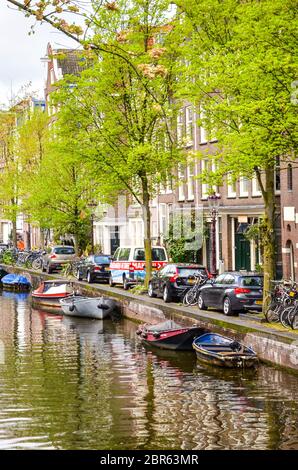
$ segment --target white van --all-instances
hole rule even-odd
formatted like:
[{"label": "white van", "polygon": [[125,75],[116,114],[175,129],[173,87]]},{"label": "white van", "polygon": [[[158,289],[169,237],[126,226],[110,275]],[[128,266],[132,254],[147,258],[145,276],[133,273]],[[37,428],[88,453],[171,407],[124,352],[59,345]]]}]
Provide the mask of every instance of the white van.
[{"label": "white van", "polygon": [[[136,247],[118,247],[112,259],[110,266],[110,286],[114,286],[116,284],[121,284],[126,291],[130,286],[134,284],[139,280],[145,280],[145,252],[144,248],[135,246]],[[164,247],[154,246],[152,249],[152,269],[157,270],[168,264],[168,258],[167,253]]]}]

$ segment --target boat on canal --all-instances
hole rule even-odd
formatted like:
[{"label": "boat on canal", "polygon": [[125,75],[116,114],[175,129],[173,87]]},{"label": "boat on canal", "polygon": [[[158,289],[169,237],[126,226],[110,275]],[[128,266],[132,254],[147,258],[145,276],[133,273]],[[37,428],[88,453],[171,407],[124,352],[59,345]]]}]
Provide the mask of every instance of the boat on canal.
[{"label": "boat on canal", "polygon": [[30,290],[31,286],[31,284],[30,280],[26,277],[22,275],[10,273],[2,277],[1,282],[3,286],[4,290],[5,289],[16,291],[26,291]]},{"label": "boat on canal", "polygon": [[32,303],[34,307],[46,308],[54,311],[57,310],[61,311],[61,306],[58,300],[74,295],[74,290],[73,283],[62,279],[54,280],[42,281],[38,288],[32,292]]},{"label": "boat on canal", "polygon": [[136,332],[136,333],[144,344],[157,347],[162,349],[179,350],[192,350],[192,344],[195,338],[206,332],[206,330],[202,328],[194,326],[192,327],[187,327],[177,324],[172,320],[168,320],[159,324],[151,325],[145,324],[140,326]]},{"label": "boat on canal", "polygon": [[193,343],[193,347],[196,353],[198,360],[206,364],[229,368],[250,368],[255,367],[258,363],[258,357],[252,348],[246,346],[239,342],[215,333],[206,333],[194,339]]},{"label": "boat on canal", "polygon": [[103,319],[107,317],[112,313],[116,306],[116,304],[114,300],[102,297],[95,297],[77,296],[73,295],[59,300],[60,305],[64,314],[69,316],[78,317],[90,318],[97,319]]}]

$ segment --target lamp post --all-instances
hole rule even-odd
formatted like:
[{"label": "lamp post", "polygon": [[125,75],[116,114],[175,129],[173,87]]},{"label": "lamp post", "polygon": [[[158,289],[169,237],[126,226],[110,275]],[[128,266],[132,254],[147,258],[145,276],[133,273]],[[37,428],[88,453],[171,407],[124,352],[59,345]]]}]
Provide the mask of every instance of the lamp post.
[{"label": "lamp post", "polygon": [[219,209],[219,205],[221,197],[220,195],[214,192],[213,194],[208,196],[209,211],[211,218],[211,273],[214,277],[216,274],[216,222],[218,214]]}]

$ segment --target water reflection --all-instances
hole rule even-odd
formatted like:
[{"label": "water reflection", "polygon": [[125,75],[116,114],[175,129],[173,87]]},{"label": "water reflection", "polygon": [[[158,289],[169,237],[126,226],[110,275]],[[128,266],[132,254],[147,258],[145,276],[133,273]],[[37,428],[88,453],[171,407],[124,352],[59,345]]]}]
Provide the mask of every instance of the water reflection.
[{"label": "water reflection", "polygon": [[256,371],[222,370],[199,367],[193,353],[178,353],[146,349],[135,339],[136,324],[126,320],[120,322],[78,319],[31,310],[27,300],[12,296],[1,296],[0,301],[0,339],[5,343],[6,363],[0,366],[0,448],[127,449],[298,449],[297,413],[298,377],[263,365]]}]

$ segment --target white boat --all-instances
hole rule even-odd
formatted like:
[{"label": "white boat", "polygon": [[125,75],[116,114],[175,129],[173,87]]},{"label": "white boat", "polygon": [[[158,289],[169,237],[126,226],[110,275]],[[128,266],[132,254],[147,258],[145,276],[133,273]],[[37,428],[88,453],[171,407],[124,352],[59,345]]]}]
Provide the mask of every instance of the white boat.
[{"label": "white boat", "polygon": [[99,319],[103,319],[110,315],[113,310],[115,309],[116,305],[115,301],[107,298],[101,297],[70,296],[59,301],[64,314],[75,317],[81,317]]}]

